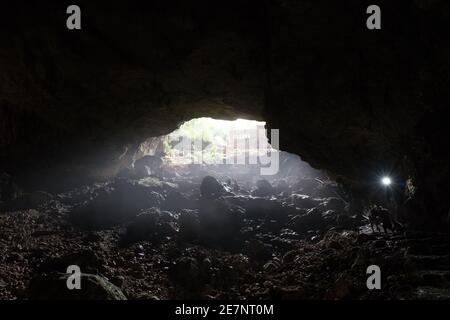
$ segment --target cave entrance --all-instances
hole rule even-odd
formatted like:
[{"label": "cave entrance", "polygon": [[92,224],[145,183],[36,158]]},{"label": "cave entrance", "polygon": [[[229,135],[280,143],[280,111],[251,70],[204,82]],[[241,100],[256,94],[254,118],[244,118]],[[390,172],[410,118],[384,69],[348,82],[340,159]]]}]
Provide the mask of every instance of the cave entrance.
[{"label": "cave entrance", "polygon": [[[178,129],[167,135],[149,138],[141,144],[135,158],[134,169],[144,175],[161,175],[168,178],[172,178],[178,175],[188,175],[192,178],[201,178],[207,175],[211,175],[220,179],[239,181],[246,184],[251,184],[263,179],[275,183],[283,180],[290,184],[306,178],[329,180],[321,171],[313,169],[309,164],[301,160],[299,156],[278,150],[270,144],[265,127],[265,122],[252,120],[240,119],[231,121],[208,118],[193,119],[182,124]],[[277,132],[271,132],[271,142],[278,141]]]}]

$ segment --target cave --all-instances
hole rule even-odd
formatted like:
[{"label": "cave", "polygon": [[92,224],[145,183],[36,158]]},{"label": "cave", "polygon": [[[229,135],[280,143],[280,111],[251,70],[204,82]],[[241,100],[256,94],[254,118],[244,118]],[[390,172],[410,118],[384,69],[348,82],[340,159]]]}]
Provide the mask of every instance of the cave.
[{"label": "cave", "polygon": [[[447,139],[449,135],[450,40],[447,35],[450,5],[444,1],[378,1],[382,22],[378,29],[366,26],[370,1],[354,0],[337,3],[325,0],[132,1],[111,3],[77,0],[80,23],[70,29],[72,13],[64,1],[16,1],[0,14],[0,300],[66,299],[151,300],[193,299],[198,300],[345,300],[450,299],[450,155]],[[242,144],[225,145],[232,124],[244,137]],[[381,280],[370,286],[368,270],[381,270]],[[78,279],[89,289],[77,290]]]}]

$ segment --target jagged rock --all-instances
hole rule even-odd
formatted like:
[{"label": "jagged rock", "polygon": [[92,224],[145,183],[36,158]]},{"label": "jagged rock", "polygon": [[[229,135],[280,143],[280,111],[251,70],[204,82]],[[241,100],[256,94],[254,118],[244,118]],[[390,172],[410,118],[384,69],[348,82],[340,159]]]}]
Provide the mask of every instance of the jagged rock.
[{"label": "jagged rock", "polygon": [[316,189],[320,184],[317,180],[309,178],[304,178],[302,179],[301,179],[296,183],[292,186],[292,190],[299,194],[313,194]]},{"label": "jagged rock", "polygon": [[172,280],[181,285],[190,289],[197,289],[201,284],[201,269],[196,259],[189,257],[182,257],[172,264],[169,270],[169,276]]},{"label": "jagged rock", "polygon": [[33,300],[128,300],[119,288],[108,281],[104,278],[97,275],[89,274],[81,274],[81,290],[74,289],[70,291],[67,287],[67,281],[70,274],[61,274],[56,273],[35,277],[31,282],[28,294],[29,298]]},{"label": "jagged rock", "polygon": [[215,198],[216,198],[225,193],[225,190],[222,184],[217,181],[217,179],[211,176],[207,176],[203,178],[200,188],[200,190],[202,197]]},{"label": "jagged rock", "polygon": [[223,198],[229,203],[240,207],[245,210],[245,218],[253,220],[254,219],[265,219],[265,218],[284,221],[287,217],[288,213],[288,208],[284,207],[280,202],[274,200],[262,198],[255,198],[251,196],[232,196]]},{"label": "jagged rock", "polygon": [[124,212],[117,202],[115,197],[113,195],[111,190],[102,190],[98,193],[97,197],[93,199],[75,207],[71,212],[69,217],[72,223],[80,228],[89,230],[94,229],[102,229],[109,228],[129,217],[132,216],[129,211]]},{"label": "jagged rock", "polygon": [[271,245],[263,243],[262,241],[255,239],[250,239],[247,245],[247,255],[252,259],[261,262],[265,262],[272,259],[273,253],[273,248]]},{"label": "jagged rock", "polygon": [[310,197],[306,195],[300,194],[292,194],[291,197],[291,203],[295,205],[297,207],[305,209],[310,209],[315,207],[319,205],[320,201],[317,200]]},{"label": "jagged rock", "polygon": [[343,212],[346,207],[346,205],[345,201],[339,198],[335,197],[330,197],[320,204],[320,206],[324,208],[324,210],[332,210],[338,212]]},{"label": "jagged rock", "polygon": [[108,228],[128,220],[136,216],[140,210],[153,207],[159,207],[164,200],[162,195],[148,187],[123,179],[119,179],[114,183],[112,187],[100,189],[95,198],[75,207],[70,214],[70,218],[73,223],[79,227],[85,229],[103,229]]},{"label": "jagged rock", "polygon": [[159,220],[159,210],[155,208],[151,208],[142,212],[134,218],[134,219],[127,227],[123,240],[129,243],[135,242],[143,240],[149,240],[154,238],[157,228],[157,224]]},{"label": "jagged rock", "polygon": [[175,214],[169,211],[164,210],[160,212],[160,218],[162,221],[169,222],[177,222],[178,220],[178,215]]},{"label": "jagged rock", "polygon": [[135,174],[139,177],[145,177],[151,175],[153,175],[159,172],[162,164],[162,160],[161,156],[157,155],[147,155],[135,161],[134,166]]},{"label": "jagged rock", "polygon": [[338,184],[334,182],[330,181],[326,181],[326,182],[317,184],[319,185],[314,189],[314,192],[310,195],[316,198],[325,198],[336,197],[337,194],[341,191]]},{"label": "jagged rock", "polygon": [[300,233],[304,233],[310,230],[321,230],[326,226],[326,222],[321,211],[321,210],[315,208],[310,210],[304,215],[300,215],[293,217],[292,221],[292,227],[296,232]]},{"label": "jagged rock", "polygon": [[177,231],[171,223],[167,222],[161,220],[161,214],[158,208],[151,208],[141,212],[140,214],[136,216],[132,222],[128,225],[125,233],[122,238],[122,243],[124,244],[147,240],[151,240],[160,239],[167,236],[171,236],[176,235]]},{"label": "jagged rock", "polygon": [[322,216],[327,223],[331,225],[334,225],[339,222],[337,222],[338,212],[337,212],[333,210],[328,210],[324,212],[323,212]]},{"label": "jagged rock", "polygon": [[255,196],[261,197],[265,197],[273,195],[275,191],[273,187],[270,183],[270,182],[264,179],[260,180],[258,180],[256,184],[256,190],[254,190],[252,194]]},{"label": "jagged rock", "polygon": [[164,197],[160,193],[156,192],[155,187],[147,187],[142,184],[133,182],[129,180],[123,179],[116,179],[112,196],[115,198],[116,204],[121,206],[125,210],[135,211],[141,209],[153,207],[160,207],[162,202],[164,201]]},{"label": "jagged rock", "polygon": [[249,267],[249,259],[246,255],[242,254],[234,254],[236,255],[231,255],[227,261],[234,269],[241,273],[245,273],[248,271]]},{"label": "jagged rock", "polygon": [[161,219],[158,225],[158,230],[157,235],[160,237],[173,237],[177,235],[179,231],[179,229],[175,223],[161,221]]},{"label": "jagged rock", "polygon": [[289,263],[293,262],[298,255],[300,253],[296,250],[293,250],[289,251],[284,254],[282,259],[283,263]]}]

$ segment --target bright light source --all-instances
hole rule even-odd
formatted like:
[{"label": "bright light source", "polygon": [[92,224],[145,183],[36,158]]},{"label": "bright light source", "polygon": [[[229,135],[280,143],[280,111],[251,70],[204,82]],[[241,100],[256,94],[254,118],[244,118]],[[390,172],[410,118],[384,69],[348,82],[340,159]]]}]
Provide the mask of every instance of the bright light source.
[{"label": "bright light source", "polygon": [[385,186],[388,186],[392,184],[392,181],[390,177],[384,177],[381,179],[381,183]]},{"label": "bright light source", "polygon": [[255,157],[263,157],[267,156],[268,150],[272,152],[272,148],[268,141],[265,128],[265,122],[241,119],[231,121],[208,118],[197,118],[183,123],[177,130],[166,136],[165,151],[167,158],[171,163],[184,164],[190,163],[203,164],[218,164],[250,161],[254,162]]}]

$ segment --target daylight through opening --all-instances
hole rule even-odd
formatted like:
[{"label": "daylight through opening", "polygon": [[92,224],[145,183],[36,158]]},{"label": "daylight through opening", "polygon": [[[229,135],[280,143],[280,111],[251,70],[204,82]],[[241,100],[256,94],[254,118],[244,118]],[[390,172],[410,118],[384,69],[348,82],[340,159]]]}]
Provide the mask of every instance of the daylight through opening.
[{"label": "daylight through opening", "polygon": [[[141,144],[135,157],[134,168],[138,175],[144,176],[149,175],[163,176],[169,178],[178,175],[189,175],[193,177],[212,175],[220,179],[233,180],[247,184],[251,184],[263,179],[272,182],[278,182],[282,180],[289,183],[294,183],[303,178],[326,179],[322,172],[313,168],[296,155],[281,151],[277,149],[279,131],[275,130],[266,133],[265,122],[251,120],[239,119],[232,121],[207,118],[197,118],[183,123],[178,129],[167,135],[150,138]],[[274,147],[269,142],[268,135],[270,135]]]}]

